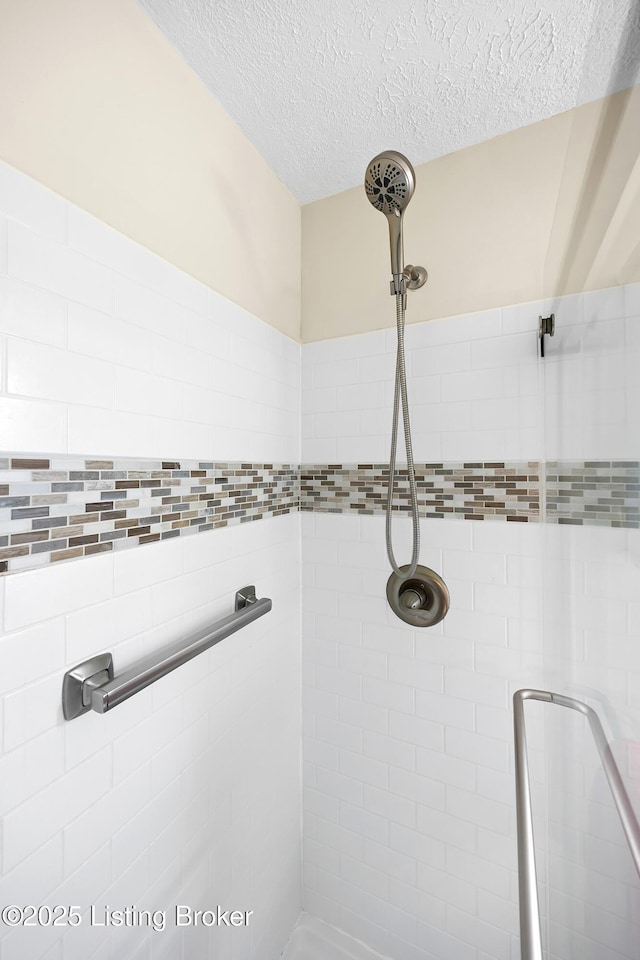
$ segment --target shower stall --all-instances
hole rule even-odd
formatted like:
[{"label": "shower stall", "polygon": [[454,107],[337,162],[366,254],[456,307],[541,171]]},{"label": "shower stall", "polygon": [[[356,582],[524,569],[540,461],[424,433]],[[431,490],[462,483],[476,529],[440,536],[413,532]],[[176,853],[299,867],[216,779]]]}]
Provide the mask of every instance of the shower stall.
[{"label": "shower stall", "polygon": [[[305,638],[306,906],[310,912],[390,957],[520,957],[513,740],[512,694],[532,686],[587,702],[599,715],[637,816],[638,806],[637,733],[638,703],[632,692],[639,663],[633,635],[638,572],[635,541],[638,519],[634,450],[638,414],[631,397],[639,363],[628,338],[635,328],[636,286],[565,297],[408,329],[408,363],[419,387],[436,378],[445,396],[429,405],[433,423],[448,423],[438,440],[452,453],[430,464],[416,454],[416,470],[422,495],[422,557],[430,567],[443,571],[451,596],[451,609],[439,627],[407,631],[384,602],[384,522],[371,501],[383,489],[381,465],[345,465],[331,476],[359,515],[320,513],[327,467],[302,465],[303,559],[307,558],[305,605],[309,624]],[[583,714],[528,700],[526,709],[535,847],[544,957],[639,957],[640,882],[588,723]],[[356,353],[345,339],[305,349],[311,383]],[[477,408],[472,459],[465,456],[470,434],[451,426],[463,406]],[[536,353],[538,319],[554,312],[555,336],[547,342],[544,361]],[[383,334],[359,338],[364,368],[385,348]],[[404,553],[410,550],[409,522],[405,520]],[[334,413],[337,430],[346,411]]]},{"label": "shower stall", "polygon": [[[361,185],[301,207],[160,34],[139,4],[58,3],[0,6],[14,28],[0,34],[0,297],[0,960],[640,960],[640,880],[635,866],[640,793],[640,89],[636,84],[639,22],[633,8],[605,97],[576,96],[579,107],[417,166],[393,150],[382,155],[398,167],[386,184],[376,147],[361,158],[370,204]],[[513,694],[520,732],[526,728],[528,789],[532,850],[518,837]],[[412,452],[398,459],[390,492],[389,442],[395,416],[399,445],[403,440],[402,379],[411,413]],[[584,27],[592,40],[607,30],[606,3],[594,6]],[[400,214],[374,191],[400,177]],[[585,58],[580,81],[588,91],[597,63]],[[537,872],[523,900],[523,862]]]}]

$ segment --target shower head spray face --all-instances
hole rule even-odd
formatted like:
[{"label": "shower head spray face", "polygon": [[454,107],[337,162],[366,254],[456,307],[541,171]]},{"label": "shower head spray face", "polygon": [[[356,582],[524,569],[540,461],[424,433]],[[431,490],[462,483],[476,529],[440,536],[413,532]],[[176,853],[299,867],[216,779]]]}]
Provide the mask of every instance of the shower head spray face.
[{"label": "shower head spray face", "polygon": [[403,247],[402,216],[415,190],[415,173],[409,160],[401,154],[394,151],[385,151],[378,155],[369,163],[365,176],[365,190],[369,201],[374,208],[382,212],[388,218],[390,238],[391,270],[398,293],[403,271]]},{"label": "shower head spray face", "polygon": [[370,203],[387,216],[400,216],[408,204],[414,191],[415,185],[415,173],[411,164],[406,157],[394,151],[386,151],[373,158],[368,166],[365,176],[365,190]]}]

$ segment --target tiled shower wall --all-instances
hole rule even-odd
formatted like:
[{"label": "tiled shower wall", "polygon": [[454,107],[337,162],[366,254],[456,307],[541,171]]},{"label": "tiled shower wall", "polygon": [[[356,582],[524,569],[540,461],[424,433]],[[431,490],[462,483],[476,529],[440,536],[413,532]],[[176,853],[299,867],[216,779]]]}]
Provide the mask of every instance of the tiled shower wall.
[{"label": "tiled shower wall", "polygon": [[[345,512],[303,514],[304,612],[305,903],[308,910],[358,936],[385,955],[411,960],[512,960],[519,956],[511,703],[515,688],[538,686],[586,699],[599,711],[630,790],[637,786],[637,743],[640,731],[638,463],[639,453],[640,287],[629,287],[410,326],[405,331],[415,457],[423,483],[430,517],[421,521],[421,562],[443,573],[451,593],[451,609],[444,622],[431,630],[413,630],[393,616],[385,603],[386,563],[382,515],[347,515],[365,488],[377,514],[384,499],[374,467],[387,459],[394,374],[394,330],[307,345],[303,349],[303,463],[319,465],[307,471],[310,499],[329,511],[332,483]],[[545,945],[552,960],[567,960],[576,953],[594,960],[639,960],[640,892],[588,731],[572,718],[527,705]],[[537,317],[554,311],[557,335],[547,340],[545,360],[538,358]],[[410,558],[410,525],[404,513],[395,523],[396,557]],[[540,465],[540,524],[526,485],[526,465]],[[516,476],[511,504],[494,481],[506,482],[509,467]],[[408,310],[415,319],[420,300],[409,296]],[[474,497],[478,471],[486,473]],[[484,521],[456,519],[477,513]],[[497,510],[486,494],[502,499]]]},{"label": "tiled shower wall", "polygon": [[[231,468],[273,470],[302,462],[342,479],[360,464],[345,500],[378,482],[365,472],[385,462],[392,394],[393,333],[386,331],[304,347],[302,459],[299,448],[299,347],[8,167],[0,171],[1,446],[8,455],[44,457],[70,475],[52,482],[108,485],[89,490],[21,491],[19,497],[68,495],[69,503],[106,504],[116,482],[149,481],[149,496],[177,480],[182,497],[163,514],[128,502],[129,516],[86,520],[114,525],[67,535],[106,538],[118,528],[133,542],[154,534],[118,522],[162,516],[160,536],[222,511],[223,528],[20,572],[33,553],[12,557],[15,572],[0,579],[2,615],[2,900],[126,904],[155,909],[181,902],[256,910],[248,931],[76,930],[12,931],[3,939],[2,957],[56,960],[92,956],[253,958],[276,957],[299,910],[298,839],[299,537],[302,520],[305,567],[305,902],[308,909],[402,960],[501,960],[518,956],[509,694],[516,686],[548,683],[578,696],[595,695],[623,760],[637,739],[639,690],[636,529],[609,529],[612,497],[635,511],[633,481],[637,455],[640,292],[636,287],[408,327],[407,337],[416,460],[428,471],[441,470],[434,512],[447,505],[457,469],[472,491],[483,470],[481,498],[522,465],[549,464],[538,477],[550,521],[551,484],[564,520],[594,519],[607,529],[498,521],[502,507],[476,505],[469,515],[494,515],[482,522],[431,517],[423,522],[422,561],[446,574],[453,606],[442,627],[414,632],[393,617],[383,600],[387,574],[381,517],[304,512],[245,522],[256,514],[237,491],[216,506],[202,487]],[[530,730],[549,955],[567,960],[576,944],[592,960],[636,960],[638,894],[584,733],[553,728],[546,744],[540,717],[532,716]],[[273,613],[103,718],[91,714],[65,725],[59,712],[60,679],[64,669],[101,650],[114,649],[117,667],[230,610],[235,589],[249,582],[274,600]],[[542,363],[536,356],[537,315],[556,310],[557,332]],[[549,777],[570,770],[570,803],[554,806]],[[537,509],[527,487],[512,507],[520,520],[536,520]],[[564,502],[565,473],[552,474],[555,460],[578,477]],[[397,553],[408,554],[407,521],[398,520]],[[93,468],[128,476],[70,478]],[[62,502],[46,504],[55,521]]]},{"label": "tiled shower wall", "polygon": [[[262,501],[283,490],[273,465],[299,462],[299,345],[10,168],[0,168],[0,456],[49,461],[18,464],[18,498],[45,497],[40,504],[3,504],[1,509],[41,511],[10,522],[26,524],[17,547],[49,542],[48,553],[102,548],[100,554],[22,571],[39,554],[17,550],[13,570],[0,582],[0,698],[0,812],[3,816],[0,891],[1,903],[71,904],[172,911],[177,903],[255,911],[247,929],[176,928],[171,919],[162,933],[144,927],[92,928],[86,918],[79,928],[0,929],[2,960],[73,960],[77,957],[277,958],[299,911],[299,516],[285,513],[252,522],[256,511],[234,486],[262,482]],[[62,672],[95,653],[112,649],[117,671],[154,649],[232,612],[234,591],[249,583],[274,602],[271,613],[104,716],[89,714],[66,724],[61,717],[60,695]],[[205,531],[131,549],[105,550],[104,544],[139,541],[179,532],[195,518]],[[255,463],[270,475],[245,476]],[[43,540],[42,530],[62,533]]]}]

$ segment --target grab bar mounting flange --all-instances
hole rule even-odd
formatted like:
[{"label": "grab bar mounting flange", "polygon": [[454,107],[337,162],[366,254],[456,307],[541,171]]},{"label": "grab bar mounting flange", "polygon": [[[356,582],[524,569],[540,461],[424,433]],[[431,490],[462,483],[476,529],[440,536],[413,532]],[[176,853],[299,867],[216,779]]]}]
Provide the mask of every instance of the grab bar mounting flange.
[{"label": "grab bar mounting flange", "polygon": [[98,655],[78,665],[66,673],[63,680],[62,703],[63,713],[65,720],[70,720],[87,712],[91,709],[91,694],[94,689],[113,679],[114,673],[112,653],[111,652]]},{"label": "grab bar mounting flange", "polygon": [[237,591],[235,595],[235,610],[236,612],[245,608],[253,604],[257,601],[256,591],[254,585],[249,585]]}]

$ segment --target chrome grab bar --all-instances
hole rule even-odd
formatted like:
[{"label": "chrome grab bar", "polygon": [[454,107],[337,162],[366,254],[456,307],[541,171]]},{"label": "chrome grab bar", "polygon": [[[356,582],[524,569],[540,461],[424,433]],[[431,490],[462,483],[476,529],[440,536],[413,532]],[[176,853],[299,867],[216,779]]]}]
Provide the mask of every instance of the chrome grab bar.
[{"label": "chrome grab bar", "polygon": [[235,612],[190,636],[146,657],[118,676],[114,676],[112,653],[102,654],[85,661],[66,673],[64,677],[62,699],[63,713],[66,720],[70,720],[91,710],[100,713],[105,713],[164,676],[271,610],[272,602],[270,598],[256,599],[255,587],[251,585],[243,588],[236,593]]},{"label": "chrome grab bar", "polygon": [[535,689],[520,689],[513,694],[514,720],[516,800],[521,960],[543,960],[539,904],[538,895],[529,773],[527,755],[524,703],[527,699],[553,703],[578,711],[588,719],[617,811],[628,843],[635,868],[640,876],[640,827],[600,720],[596,712],[584,702],[568,696]]}]

